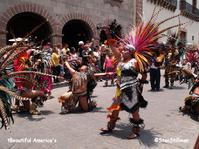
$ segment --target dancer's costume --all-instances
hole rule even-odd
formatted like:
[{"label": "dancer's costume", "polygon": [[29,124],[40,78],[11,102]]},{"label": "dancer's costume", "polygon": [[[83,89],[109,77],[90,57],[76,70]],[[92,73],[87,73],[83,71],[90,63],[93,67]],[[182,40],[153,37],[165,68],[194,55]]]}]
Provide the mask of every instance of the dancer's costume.
[{"label": "dancer's costume", "polygon": [[176,52],[177,50],[175,49],[171,49],[173,50],[169,51],[166,57],[165,72],[164,77],[165,75],[165,88],[170,88],[168,87],[172,88],[174,85],[174,81],[175,81],[177,76],[176,75],[175,71],[178,71],[179,69],[179,67],[177,65],[179,61],[178,57],[178,53]]},{"label": "dancer's costume", "polygon": [[91,102],[90,96],[93,91],[93,90],[96,86],[96,81],[94,80],[92,72],[88,71],[89,72],[78,72],[76,71],[74,75],[73,75],[71,80],[72,84],[71,85],[70,90],[61,96],[59,98],[59,102],[63,103],[62,104],[61,111],[62,114],[73,112],[76,108],[76,106],[79,101],[80,97],[86,97],[88,101],[89,110],[91,110],[96,106],[94,102],[92,100]]},{"label": "dancer's costume", "polygon": [[[150,20],[146,23],[142,23],[132,29],[132,31],[127,35],[125,39],[119,39],[124,45],[125,49],[131,50],[134,55],[135,59],[131,59],[129,62],[123,63],[125,62],[119,62],[117,70],[118,84],[116,90],[116,94],[114,98],[113,97],[114,102],[107,110],[112,113],[108,115],[110,119],[107,126],[107,130],[102,129],[102,134],[112,132],[118,119],[119,111],[124,110],[128,112],[133,113],[138,111],[140,107],[146,107],[147,103],[141,94],[142,88],[141,81],[137,80],[138,73],[142,73],[146,71],[146,69],[151,65],[151,61],[153,57],[153,51],[155,44],[156,46],[157,41],[161,36],[161,34],[167,30],[179,26],[175,25],[165,29],[159,30],[159,26],[163,23],[175,17],[173,17],[159,23],[155,23],[154,18],[160,12],[154,13]],[[144,124],[143,119],[136,120],[130,117],[130,122],[132,125],[132,131],[135,135],[129,139],[135,138],[139,136],[140,128],[143,128]],[[116,48],[117,42],[115,39],[110,39],[105,43]]]},{"label": "dancer's costume", "polygon": [[[14,80],[18,87],[24,87],[29,82],[31,82],[33,87],[34,86],[38,84],[38,82],[34,82],[34,80],[29,80],[34,76],[45,76],[48,74],[38,73],[40,72],[26,71],[22,71],[20,70],[24,70],[24,65],[26,61],[27,55],[23,53],[29,49],[26,47],[22,47],[24,46],[23,42],[21,42],[16,45],[8,46],[5,47],[0,49],[0,116],[1,120],[0,122],[2,127],[4,126],[7,130],[11,117],[12,122],[14,122],[12,115],[11,108],[11,97],[15,97],[13,98],[20,100],[32,100],[29,98],[23,97],[18,94],[17,91],[19,89],[14,88],[14,85],[13,80]],[[13,66],[13,62],[19,57],[20,57],[20,63],[18,63],[17,68],[18,70],[15,72],[9,71],[8,73],[8,68]],[[23,80],[23,84],[22,82],[21,80]]]},{"label": "dancer's costume", "polygon": [[[189,114],[196,117],[197,120],[199,117],[199,75],[193,73],[191,69],[183,69],[181,70],[182,74],[184,80],[181,82],[185,82],[189,84],[187,85],[192,88],[191,89],[189,93],[189,96],[185,98],[185,105],[182,107],[180,107],[180,111],[186,114]],[[192,65],[193,66],[199,62],[197,56],[194,51],[189,50],[186,54],[186,63],[189,63],[191,68]]]},{"label": "dancer's costume", "polygon": [[84,73],[75,72],[77,73],[72,76],[72,83],[71,90],[67,92],[61,96],[59,98],[59,102],[63,103],[62,104],[62,108],[61,106],[62,113],[68,113],[74,111],[76,107],[76,105],[79,99],[79,97],[86,96],[87,94],[87,75]]},{"label": "dancer's costume", "polygon": [[199,49],[188,49],[186,52],[185,56],[186,60],[185,58],[186,61],[184,62],[189,63],[191,64],[191,68],[194,69],[194,74],[199,75]]},{"label": "dancer's costume", "polygon": [[[40,114],[40,113],[37,109],[37,105],[42,106],[44,101],[47,100],[47,96],[45,96],[44,91],[46,87],[47,85],[48,87],[48,82],[45,82],[47,81],[43,79],[47,77],[48,76],[36,76],[35,74],[31,74],[31,75],[22,76],[18,77],[15,78],[16,85],[19,95],[23,97],[26,97],[26,95],[23,95],[33,91],[39,93],[40,91],[40,96],[38,95],[39,96],[30,97],[33,99],[26,101],[22,101],[16,100],[15,109],[17,111],[26,111],[31,113],[32,114]],[[14,70],[15,72],[22,71],[31,71],[33,70],[31,64],[30,60],[29,62],[30,57],[29,54],[25,51],[19,55],[17,59],[14,60]]]},{"label": "dancer's costume", "polygon": [[197,119],[199,119],[199,81],[195,82],[195,83],[191,89],[189,93],[190,96],[186,97],[185,99],[185,103],[184,107],[180,107],[180,111],[184,113],[185,114],[189,114]]}]

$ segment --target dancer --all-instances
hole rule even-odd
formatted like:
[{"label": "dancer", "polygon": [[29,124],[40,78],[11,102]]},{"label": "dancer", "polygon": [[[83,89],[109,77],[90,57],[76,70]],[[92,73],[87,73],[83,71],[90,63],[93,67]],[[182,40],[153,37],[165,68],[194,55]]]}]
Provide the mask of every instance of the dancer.
[{"label": "dancer", "polygon": [[108,80],[111,80],[111,85],[114,85],[114,81],[115,69],[114,59],[115,59],[112,52],[109,50],[107,53],[107,55],[105,59],[105,61],[103,67],[105,71],[106,75],[105,85],[104,85],[105,87],[108,86]]},{"label": "dancer", "polygon": [[[17,45],[7,46],[5,47],[0,49],[0,110],[1,126],[6,128],[7,130],[9,127],[10,119],[14,122],[12,115],[12,111],[11,107],[12,103],[12,97],[18,101],[23,103],[23,108],[24,108],[32,114],[39,114],[39,112],[36,108],[38,99],[34,98],[40,97],[44,97],[45,98],[44,92],[39,90],[46,88],[46,83],[41,84],[41,83],[36,80],[35,78],[46,77],[44,76],[52,77],[54,76],[34,71],[32,71],[28,68],[30,68],[29,57],[27,53],[29,47],[22,41],[22,42],[15,44]],[[14,73],[12,70],[8,71],[8,68],[12,67],[13,66],[14,66],[14,70],[16,70]],[[34,91],[35,87],[37,87],[38,91]]]},{"label": "dancer", "polygon": [[[179,108],[181,112],[186,113],[184,114],[189,114],[194,118],[197,120],[199,120],[199,79],[198,75],[195,79],[194,83],[193,81],[194,84],[191,89],[189,93],[190,96],[186,97],[185,99],[185,103],[184,107],[181,107]],[[191,75],[191,72],[190,73]]]},{"label": "dancer", "polygon": [[79,103],[79,107],[82,111],[87,112],[91,110],[95,107],[96,107],[96,103],[90,99],[90,94],[95,87],[96,86],[94,82],[93,84],[93,80],[95,83],[95,81],[91,72],[89,72],[89,70],[87,66],[83,65],[80,67],[80,71],[78,72],[73,69],[67,61],[66,60],[65,65],[69,71],[72,76],[72,83],[70,88],[68,92],[59,97],[59,103],[60,101],[62,105],[61,108],[61,114],[65,114],[67,113],[74,112],[75,111],[77,107],[76,108],[77,103]]},{"label": "dancer", "polygon": [[[146,107],[148,103],[144,100],[142,95],[141,94],[141,89],[142,91],[141,85],[138,79],[137,79],[139,71],[137,61],[135,58],[135,53],[132,51],[135,51],[134,47],[127,46],[122,48],[122,54],[117,47],[116,49],[116,41],[111,47],[112,50],[117,59],[120,59],[122,61],[118,64],[117,73],[117,88],[117,94],[115,98],[115,103],[109,108],[112,112],[111,116],[109,114],[110,120],[108,123],[107,130],[102,129],[103,133],[111,132],[114,129],[116,121],[118,120],[119,111],[121,110],[125,110],[130,113],[132,114],[132,118],[130,118],[130,122],[132,123],[133,127],[132,133],[128,136],[128,139],[132,139],[137,137],[139,136],[140,128],[143,127],[144,123],[143,124],[143,119],[140,118],[139,111],[139,107]],[[112,107],[116,106],[117,108],[115,109]]]},{"label": "dancer", "polygon": [[174,81],[175,81],[177,77],[176,73],[173,73],[178,70],[179,70],[178,64],[180,61],[179,52],[175,44],[176,44],[176,38],[174,38],[176,36],[172,35],[175,36],[170,38],[168,38],[168,50],[165,60],[165,75],[164,73],[165,80],[165,84],[164,88],[168,88],[173,89],[174,85]]},{"label": "dancer", "polygon": [[[173,18],[177,17],[177,16],[169,18],[159,23],[154,23],[155,17],[160,12],[156,13],[154,12],[151,18],[146,24],[142,22],[142,23],[132,29],[132,31],[123,39],[119,39],[119,44],[116,39],[108,39],[106,43],[110,47],[119,63],[117,71],[118,80],[116,92],[112,106],[107,109],[112,113],[108,116],[110,119],[107,125],[107,129],[101,129],[101,134],[111,133],[114,128],[115,128],[116,122],[119,118],[118,117],[120,110],[124,110],[130,113],[132,117],[130,118],[130,122],[132,125],[132,131],[127,138],[130,139],[138,138],[140,134],[140,130],[144,127],[144,120],[140,116],[139,112],[139,108],[145,108],[148,102],[143,99],[142,92],[142,86],[141,82],[147,82],[145,81],[139,81],[138,74],[145,74],[142,72],[146,72],[146,68],[147,68],[152,64],[151,60],[154,57],[152,53],[155,45],[156,45],[157,41],[162,33],[169,29],[180,26],[178,25],[180,24],[169,27],[165,29],[159,30],[159,26],[163,23]],[[106,37],[111,37],[110,35]]]}]

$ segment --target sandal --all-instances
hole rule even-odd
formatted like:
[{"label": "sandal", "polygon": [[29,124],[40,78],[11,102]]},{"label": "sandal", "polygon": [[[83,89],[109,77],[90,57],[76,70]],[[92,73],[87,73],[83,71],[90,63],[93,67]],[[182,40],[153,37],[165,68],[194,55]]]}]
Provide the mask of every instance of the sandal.
[{"label": "sandal", "polygon": [[68,111],[64,106],[61,106],[61,110],[60,114],[65,114],[69,113],[69,109]]},{"label": "sandal", "polygon": [[41,115],[41,112],[37,110],[33,110],[35,111],[30,111],[30,114],[33,115]]},{"label": "sandal", "polygon": [[107,129],[101,128],[100,130],[101,132],[100,133],[101,135],[108,134],[112,133],[112,130],[111,129]]},{"label": "sandal", "polygon": [[138,133],[132,133],[128,135],[127,138],[128,139],[136,139],[140,136],[139,135]]}]

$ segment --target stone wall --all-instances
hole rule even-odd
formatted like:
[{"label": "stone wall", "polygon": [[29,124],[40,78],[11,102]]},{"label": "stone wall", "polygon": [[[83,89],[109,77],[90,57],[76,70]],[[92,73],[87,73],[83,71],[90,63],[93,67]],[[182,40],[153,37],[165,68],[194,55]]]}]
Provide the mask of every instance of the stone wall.
[{"label": "stone wall", "polygon": [[26,12],[32,12],[37,14],[47,19],[52,29],[53,37],[53,43],[55,44],[61,42],[61,38],[62,30],[65,24],[70,20],[75,19],[79,19],[84,21],[88,23],[93,32],[94,37],[97,41],[99,38],[99,33],[95,26],[100,25],[109,24],[112,20],[117,19],[118,23],[122,25],[123,31],[125,33],[129,30],[129,26],[133,26],[135,19],[135,8],[136,8],[134,0],[71,0],[17,0],[19,1],[13,0],[1,0],[0,5],[0,30],[2,33],[0,36],[0,46],[6,45],[6,29],[8,21],[14,16],[19,13]]}]

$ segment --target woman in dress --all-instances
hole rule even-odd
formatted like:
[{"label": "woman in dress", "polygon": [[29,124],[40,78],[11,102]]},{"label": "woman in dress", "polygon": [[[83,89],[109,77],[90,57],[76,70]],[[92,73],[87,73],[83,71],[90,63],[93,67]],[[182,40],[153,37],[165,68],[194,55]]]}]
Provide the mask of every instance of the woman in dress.
[{"label": "woman in dress", "polygon": [[[114,99],[114,102],[110,108],[108,108],[111,112],[110,116],[109,114],[110,121],[108,122],[107,129],[102,129],[102,134],[112,132],[115,126],[116,122],[119,118],[118,117],[120,110],[124,110],[130,113],[132,117],[129,119],[131,124],[132,124],[132,131],[128,137],[126,138],[131,139],[133,139],[138,137],[140,132],[140,128],[143,128],[144,124],[144,120],[140,118],[139,112],[139,108],[142,107],[146,107],[147,103],[143,98],[141,94],[142,87],[138,78],[138,74],[139,72],[137,60],[134,57],[134,47],[130,46],[117,47],[116,42],[110,46],[117,60],[120,60],[120,63],[118,63],[117,72],[117,88],[116,95]],[[122,49],[122,53],[120,50],[118,49]]]}]

